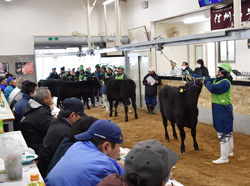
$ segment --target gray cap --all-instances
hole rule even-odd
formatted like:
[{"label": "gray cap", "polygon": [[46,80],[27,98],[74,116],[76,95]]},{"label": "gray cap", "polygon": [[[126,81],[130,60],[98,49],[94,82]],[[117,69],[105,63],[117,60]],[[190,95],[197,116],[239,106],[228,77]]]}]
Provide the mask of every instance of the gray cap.
[{"label": "gray cap", "polygon": [[166,180],[170,173],[173,166],[177,163],[178,155],[173,151],[167,148],[157,140],[148,140],[137,143],[131,150],[127,155],[125,159],[125,171],[124,176],[129,182],[129,175],[135,174],[145,181],[146,186],[151,186],[159,184]]}]

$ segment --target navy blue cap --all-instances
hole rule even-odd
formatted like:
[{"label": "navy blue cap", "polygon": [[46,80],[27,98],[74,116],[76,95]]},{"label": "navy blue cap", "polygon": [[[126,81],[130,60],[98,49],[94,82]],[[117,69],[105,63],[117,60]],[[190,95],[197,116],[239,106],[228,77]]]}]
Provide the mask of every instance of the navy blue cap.
[{"label": "navy blue cap", "polygon": [[77,140],[86,141],[84,140],[89,140],[94,137],[95,137],[106,140],[112,142],[121,144],[123,143],[123,139],[122,132],[119,126],[113,122],[112,122],[109,120],[97,120],[92,124],[88,130],[88,131],[82,133],[74,136]]},{"label": "navy blue cap", "polygon": [[65,70],[65,69],[64,65],[62,68],[61,66],[61,70]]},{"label": "navy blue cap", "polygon": [[52,68],[52,70],[56,70],[56,68]]},{"label": "navy blue cap", "polygon": [[7,84],[8,85],[11,80],[15,80],[13,79],[15,78],[9,77],[6,82]]},{"label": "navy blue cap", "polygon": [[70,98],[66,98],[63,102],[63,104],[62,109],[65,110],[74,111],[72,112],[81,113],[83,117],[84,116],[85,116],[84,110],[84,106],[82,102],[77,98],[74,97]]}]

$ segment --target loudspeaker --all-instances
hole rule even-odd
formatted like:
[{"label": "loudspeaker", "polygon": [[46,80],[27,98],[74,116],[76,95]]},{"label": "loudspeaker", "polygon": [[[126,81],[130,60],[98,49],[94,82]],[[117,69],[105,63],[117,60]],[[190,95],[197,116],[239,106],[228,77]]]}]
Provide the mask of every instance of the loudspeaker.
[{"label": "loudspeaker", "polygon": [[148,1],[143,1],[141,4],[141,5],[143,9],[147,9],[148,7]]}]

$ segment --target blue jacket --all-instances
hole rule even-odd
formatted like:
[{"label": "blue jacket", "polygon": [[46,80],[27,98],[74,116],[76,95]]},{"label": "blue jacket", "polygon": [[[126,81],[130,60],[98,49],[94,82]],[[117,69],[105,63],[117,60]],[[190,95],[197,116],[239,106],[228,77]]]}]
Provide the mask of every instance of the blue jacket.
[{"label": "blue jacket", "polygon": [[[222,105],[213,103],[212,106],[212,111],[214,128],[215,128],[217,132],[224,133],[228,133],[233,132],[233,109],[232,105]],[[218,84],[213,84],[214,78],[207,78],[205,82],[205,85],[208,90],[213,94],[222,94],[226,92],[230,89],[230,83],[227,81],[222,81]],[[216,83],[217,82],[223,79],[225,77],[223,77],[216,79]]]},{"label": "blue jacket", "polygon": [[1,90],[4,94],[4,90],[5,90],[7,86],[2,84],[0,84]]},{"label": "blue jacket", "polygon": [[7,101],[8,103],[10,93],[15,89],[10,85],[7,85],[7,86],[4,91],[4,94]]},{"label": "blue jacket", "polygon": [[32,97],[31,96],[27,94],[23,94],[22,98],[12,107],[16,110],[14,110],[14,114],[15,118],[14,123],[15,130],[19,130],[19,123],[21,120],[23,116],[23,114],[26,108],[27,104]]},{"label": "blue jacket", "polygon": [[70,186],[75,186],[79,185],[90,186],[95,186],[104,178],[110,174],[115,173],[121,175],[124,173],[123,168],[113,159],[109,157],[100,151],[92,142],[88,141],[82,142],[80,141],[75,143],[70,147],[66,153],[50,172],[46,178],[45,182],[47,186],[63,186],[61,185]]}]

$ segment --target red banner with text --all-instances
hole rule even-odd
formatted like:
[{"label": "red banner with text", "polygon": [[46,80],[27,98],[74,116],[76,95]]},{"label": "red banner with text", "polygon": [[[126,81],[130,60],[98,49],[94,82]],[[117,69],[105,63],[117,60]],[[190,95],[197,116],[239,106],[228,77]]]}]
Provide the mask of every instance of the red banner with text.
[{"label": "red banner with text", "polygon": [[[211,30],[215,30],[220,29],[230,28],[234,27],[234,15],[233,4],[231,4],[219,9],[212,8],[210,9],[211,25]],[[242,22],[245,22],[250,21],[250,1],[246,1],[242,2],[242,8],[241,12]]]}]

